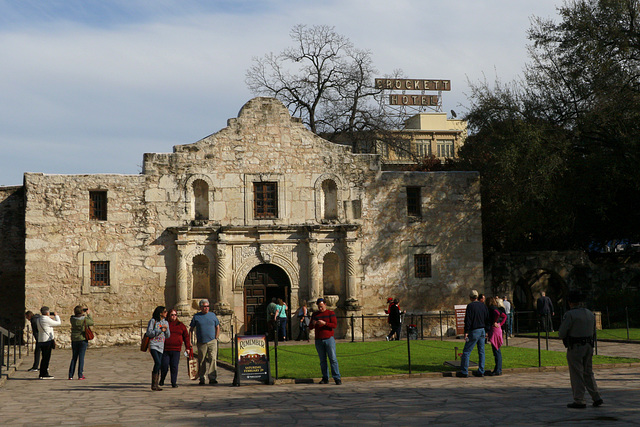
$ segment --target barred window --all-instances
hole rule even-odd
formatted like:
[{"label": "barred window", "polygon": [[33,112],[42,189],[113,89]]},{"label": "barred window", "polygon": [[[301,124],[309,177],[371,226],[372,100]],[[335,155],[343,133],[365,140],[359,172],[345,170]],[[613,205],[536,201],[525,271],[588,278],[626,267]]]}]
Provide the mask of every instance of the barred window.
[{"label": "barred window", "polygon": [[254,218],[278,218],[278,205],[277,182],[254,182]]},{"label": "barred window", "polygon": [[107,221],[107,191],[89,191],[90,199],[89,216],[90,220]]},{"label": "barred window", "polygon": [[424,278],[432,276],[431,269],[431,254],[414,254],[415,278]]},{"label": "barred window", "polygon": [[407,199],[407,215],[415,217],[421,217],[421,187],[406,187]]},{"label": "barred window", "polygon": [[101,287],[110,286],[109,267],[110,264],[109,261],[91,261],[91,279],[90,286],[97,286]]}]

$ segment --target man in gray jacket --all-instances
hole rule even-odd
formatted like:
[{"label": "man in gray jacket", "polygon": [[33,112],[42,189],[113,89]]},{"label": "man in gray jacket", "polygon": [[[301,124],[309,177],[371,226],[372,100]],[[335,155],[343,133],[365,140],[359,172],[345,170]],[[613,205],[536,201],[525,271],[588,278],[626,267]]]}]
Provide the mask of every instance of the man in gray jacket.
[{"label": "man in gray jacket", "polygon": [[593,400],[593,406],[597,407],[603,404],[595,379],[592,367],[592,358],[594,349],[595,331],[595,316],[591,311],[581,306],[583,299],[581,294],[577,292],[571,292],[568,297],[568,302],[571,309],[566,313],[560,326],[559,335],[567,349],[567,359],[573,396],[573,402],[568,404],[567,408],[582,409],[587,407],[584,398],[586,388]]}]

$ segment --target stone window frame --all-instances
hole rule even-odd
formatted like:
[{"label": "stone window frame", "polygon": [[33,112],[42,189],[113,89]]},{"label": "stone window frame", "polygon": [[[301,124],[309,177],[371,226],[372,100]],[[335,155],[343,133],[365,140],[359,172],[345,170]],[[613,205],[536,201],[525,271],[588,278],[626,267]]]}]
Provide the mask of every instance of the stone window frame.
[{"label": "stone window frame", "polygon": [[184,185],[185,202],[187,207],[189,220],[195,220],[196,213],[195,206],[195,198],[193,186],[194,182],[198,180],[204,181],[208,186],[208,219],[209,221],[214,219],[214,213],[215,189],[213,181],[209,176],[202,174],[194,174],[189,176]]},{"label": "stone window frame", "polygon": [[[117,264],[118,257],[116,253],[96,252],[82,252],[78,254],[79,272],[79,277],[81,281],[82,294],[107,293],[118,293],[119,289],[119,280]],[[102,261],[109,262],[109,276],[110,282],[109,286],[91,286],[91,263],[96,261]]]},{"label": "stone window frame", "polygon": [[[282,223],[288,214],[288,208],[285,197],[286,193],[286,183],[284,174],[265,173],[260,174],[244,174],[244,203],[245,225],[258,225]],[[253,186],[254,182],[277,182],[277,217],[271,218],[254,218],[254,193]]]},{"label": "stone window frame", "polygon": [[[428,278],[432,277],[432,267],[433,263],[431,254],[414,254],[414,278]],[[428,261],[426,268],[426,273],[419,272],[418,260],[423,259]]]},{"label": "stone window frame", "polygon": [[[419,245],[409,246],[407,251],[406,266],[406,274],[410,281],[417,284],[434,283],[439,280],[439,271],[437,267],[440,257],[434,245],[424,244],[426,245]],[[415,259],[415,255],[429,255],[431,259],[431,275],[427,277],[416,277],[415,272],[416,272]]]},{"label": "stone window frame", "polygon": [[327,221],[324,217],[323,195],[323,190],[322,186],[325,181],[329,180],[333,181],[336,186],[337,220],[339,222],[345,222],[345,214],[344,203],[345,201],[342,181],[339,176],[331,173],[326,173],[321,175],[315,180],[314,187],[314,191],[315,201],[314,199],[316,221],[321,223]]}]

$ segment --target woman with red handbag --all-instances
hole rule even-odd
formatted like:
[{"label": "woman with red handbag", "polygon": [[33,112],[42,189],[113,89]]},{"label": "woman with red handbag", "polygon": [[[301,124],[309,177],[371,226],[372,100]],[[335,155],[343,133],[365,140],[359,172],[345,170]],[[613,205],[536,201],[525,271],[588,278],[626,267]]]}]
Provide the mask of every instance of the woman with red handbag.
[{"label": "woman with red handbag", "polygon": [[84,369],[84,361],[85,355],[88,345],[88,338],[86,335],[86,329],[94,324],[94,322],[87,307],[78,304],[74,309],[74,316],[70,318],[71,329],[72,358],[69,369],[69,380],[72,380],[74,376],[76,365],[78,365],[78,379],[82,380],[86,379],[83,373]]},{"label": "woman with red handbag", "polygon": [[167,374],[170,368],[171,374],[171,384],[173,388],[178,387],[177,380],[179,361],[183,343],[190,358],[193,358],[193,352],[190,340],[189,332],[184,324],[178,320],[176,309],[171,309],[168,314],[168,320],[170,335],[164,342],[164,350],[162,358],[161,371],[161,376],[159,385],[163,386]]}]

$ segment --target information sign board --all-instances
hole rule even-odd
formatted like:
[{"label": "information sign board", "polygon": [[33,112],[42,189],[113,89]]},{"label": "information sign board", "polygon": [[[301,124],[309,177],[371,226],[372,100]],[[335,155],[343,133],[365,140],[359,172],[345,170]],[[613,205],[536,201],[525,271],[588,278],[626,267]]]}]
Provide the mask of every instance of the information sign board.
[{"label": "information sign board", "polygon": [[456,335],[460,335],[464,334],[464,321],[466,310],[467,305],[454,305],[455,314],[456,322]]},{"label": "information sign board", "polygon": [[262,381],[266,384],[271,384],[271,380],[268,345],[267,335],[245,336],[236,335],[235,339],[236,355],[235,366],[236,364],[236,375],[234,379],[234,385],[240,385],[241,380],[258,380]]}]

